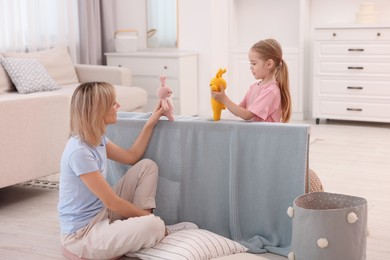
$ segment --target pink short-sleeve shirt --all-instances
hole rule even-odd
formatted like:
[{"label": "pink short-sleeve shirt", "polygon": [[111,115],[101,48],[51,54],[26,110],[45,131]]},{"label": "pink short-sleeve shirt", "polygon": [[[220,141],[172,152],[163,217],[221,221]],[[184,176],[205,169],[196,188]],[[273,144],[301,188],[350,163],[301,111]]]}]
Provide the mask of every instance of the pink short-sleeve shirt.
[{"label": "pink short-sleeve shirt", "polygon": [[255,115],[251,120],[252,121],[278,122],[280,122],[281,118],[281,96],[279,87],[277,82],[273,81],[262,85],[257,82],[251,85],[244,98],[239,105],[242,107],[247,109]]}]

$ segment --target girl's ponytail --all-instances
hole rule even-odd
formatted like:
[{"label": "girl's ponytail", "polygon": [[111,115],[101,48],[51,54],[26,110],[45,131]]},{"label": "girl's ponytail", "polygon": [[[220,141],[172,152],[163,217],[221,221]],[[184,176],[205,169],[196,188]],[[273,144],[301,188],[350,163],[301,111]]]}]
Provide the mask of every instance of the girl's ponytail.
[{"label": "girl's ponytail", "polygon": [[287,65],[283,59],[281,59],[280,63],[277,69],[276,78],[277,82],[278,82],[281,94],[281,106],[282,110],[281,117],[281,121],[285,123],[289,122],[291,115],[291,100],[289,82],[288,66]]}]

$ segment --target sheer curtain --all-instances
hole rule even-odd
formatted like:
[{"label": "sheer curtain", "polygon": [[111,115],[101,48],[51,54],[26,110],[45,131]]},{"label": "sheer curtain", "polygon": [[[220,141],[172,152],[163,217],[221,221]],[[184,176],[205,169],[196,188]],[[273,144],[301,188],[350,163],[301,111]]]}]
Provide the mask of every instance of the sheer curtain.
[{"label": "sheer curtain", "polygon": [[78,62],[79,58],[78,44],[79,40],[77,5],[77,0],[0,0],[0,52],[8,51],[25,52],[37,51],[50,48],[59,45],[63,45],[68,46],[71,56],[74,62]]},{"label": "sheer curtain", "polygon": [[114,51],[115,48],[114,43],[114,33],[116,29],[116,1],[98,0],[91,0],[89,1],[83,0],[78,1],[79,24],[80,32],[80,63],[85,64],[92,64],[97,65],[106,64],[106,60],[104,54],[106,52]]}]

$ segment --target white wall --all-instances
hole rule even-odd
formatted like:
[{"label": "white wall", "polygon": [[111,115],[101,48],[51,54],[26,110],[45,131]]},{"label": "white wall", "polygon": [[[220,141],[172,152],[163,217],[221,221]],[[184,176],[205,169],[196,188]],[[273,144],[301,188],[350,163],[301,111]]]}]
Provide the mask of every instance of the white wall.
[{"label": "white wall", "polygon": [[188,50],[193,50],[199,54],[198,59],[198,76],[199,88],[198,93],[199,115],[207,116],[211,116],[210,94],[209,83],[211,79],[219,68],[228,66],[228,58],[227,54],[228,48],[227,19],[227,6],[225,0],[199,0],[195,1],[179,1],[179,49]]},{"label": "white wall", "polygon": [[232,8],[234,10],[236,18],[235,20],[236,26],[235,31],[230,32],[237,38],[237,43],[229,45],[232,48],[243,48],[247,51],[251,45],[260,40],[268,38],[273,38],[278,39],[282,46],[289,48],[297,48],[299,40],[299,0],[278,0],[274,1],[264,0],[234,0]]},{"label": "white wall", "polygon": [[[311,90],[310,85],[310,52],[311,42],[310,29],[317,25],[338,25],[354,23],[355,15],[359,8],[361,0],[272,0],[178,0],[179,49],[194,51],[199,53],[198,69],[199,73],[199,114],[203,116],[211,116],[209,82],[220,66],[228,68],[227,78],[229,83],[233,74],[231,62],[235,52],[245,52],[255,42],[261,39],[272,37],[277,38],[285,50],[299,53],[297,68],[292,69],[299,75],[294,75],[301,86],[299,90],[295,90],[299,104],[298,110],[303,113],[305,117],[310,117]],[[146,49],[146,0],[117,0],[118,28],[134,28],[138,30],[140,37],[138,43],[138,49]],[[377,5],[381,23],[390,24],[390,0],[373,0]],[[234,95],[243,97],[246,88],[240,86],[241,90]],[[309,21],[309,25],[302,24]],[[309,28],[306,32],[305,25]]]}]

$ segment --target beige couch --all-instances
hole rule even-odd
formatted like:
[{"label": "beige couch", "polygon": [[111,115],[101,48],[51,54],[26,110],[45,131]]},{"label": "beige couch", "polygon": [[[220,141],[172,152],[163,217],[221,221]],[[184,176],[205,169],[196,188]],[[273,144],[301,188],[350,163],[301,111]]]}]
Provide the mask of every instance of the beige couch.
[{"label": "beige couch", "polygon": [[147,100],[147,92],[140,88],[131,86],[131,71],[125,68],[85,65],[73,65],[65,47],[57,47],[46,51],[30,53],[2,53],[0,56],[5,57],[33,58],[39,60],[49,74],[60,87],[58,90],[25,94],[19,94],[12,85],[12,81],[0,63],[0,188],[12,185],[59,172],[60,158],[65,144],[68,138],[69,110],[71,95],[79,83],[91,81],[106,81],[115,85],[117,93],[117,100],[121,106],[120,111],[141,111]]}]

